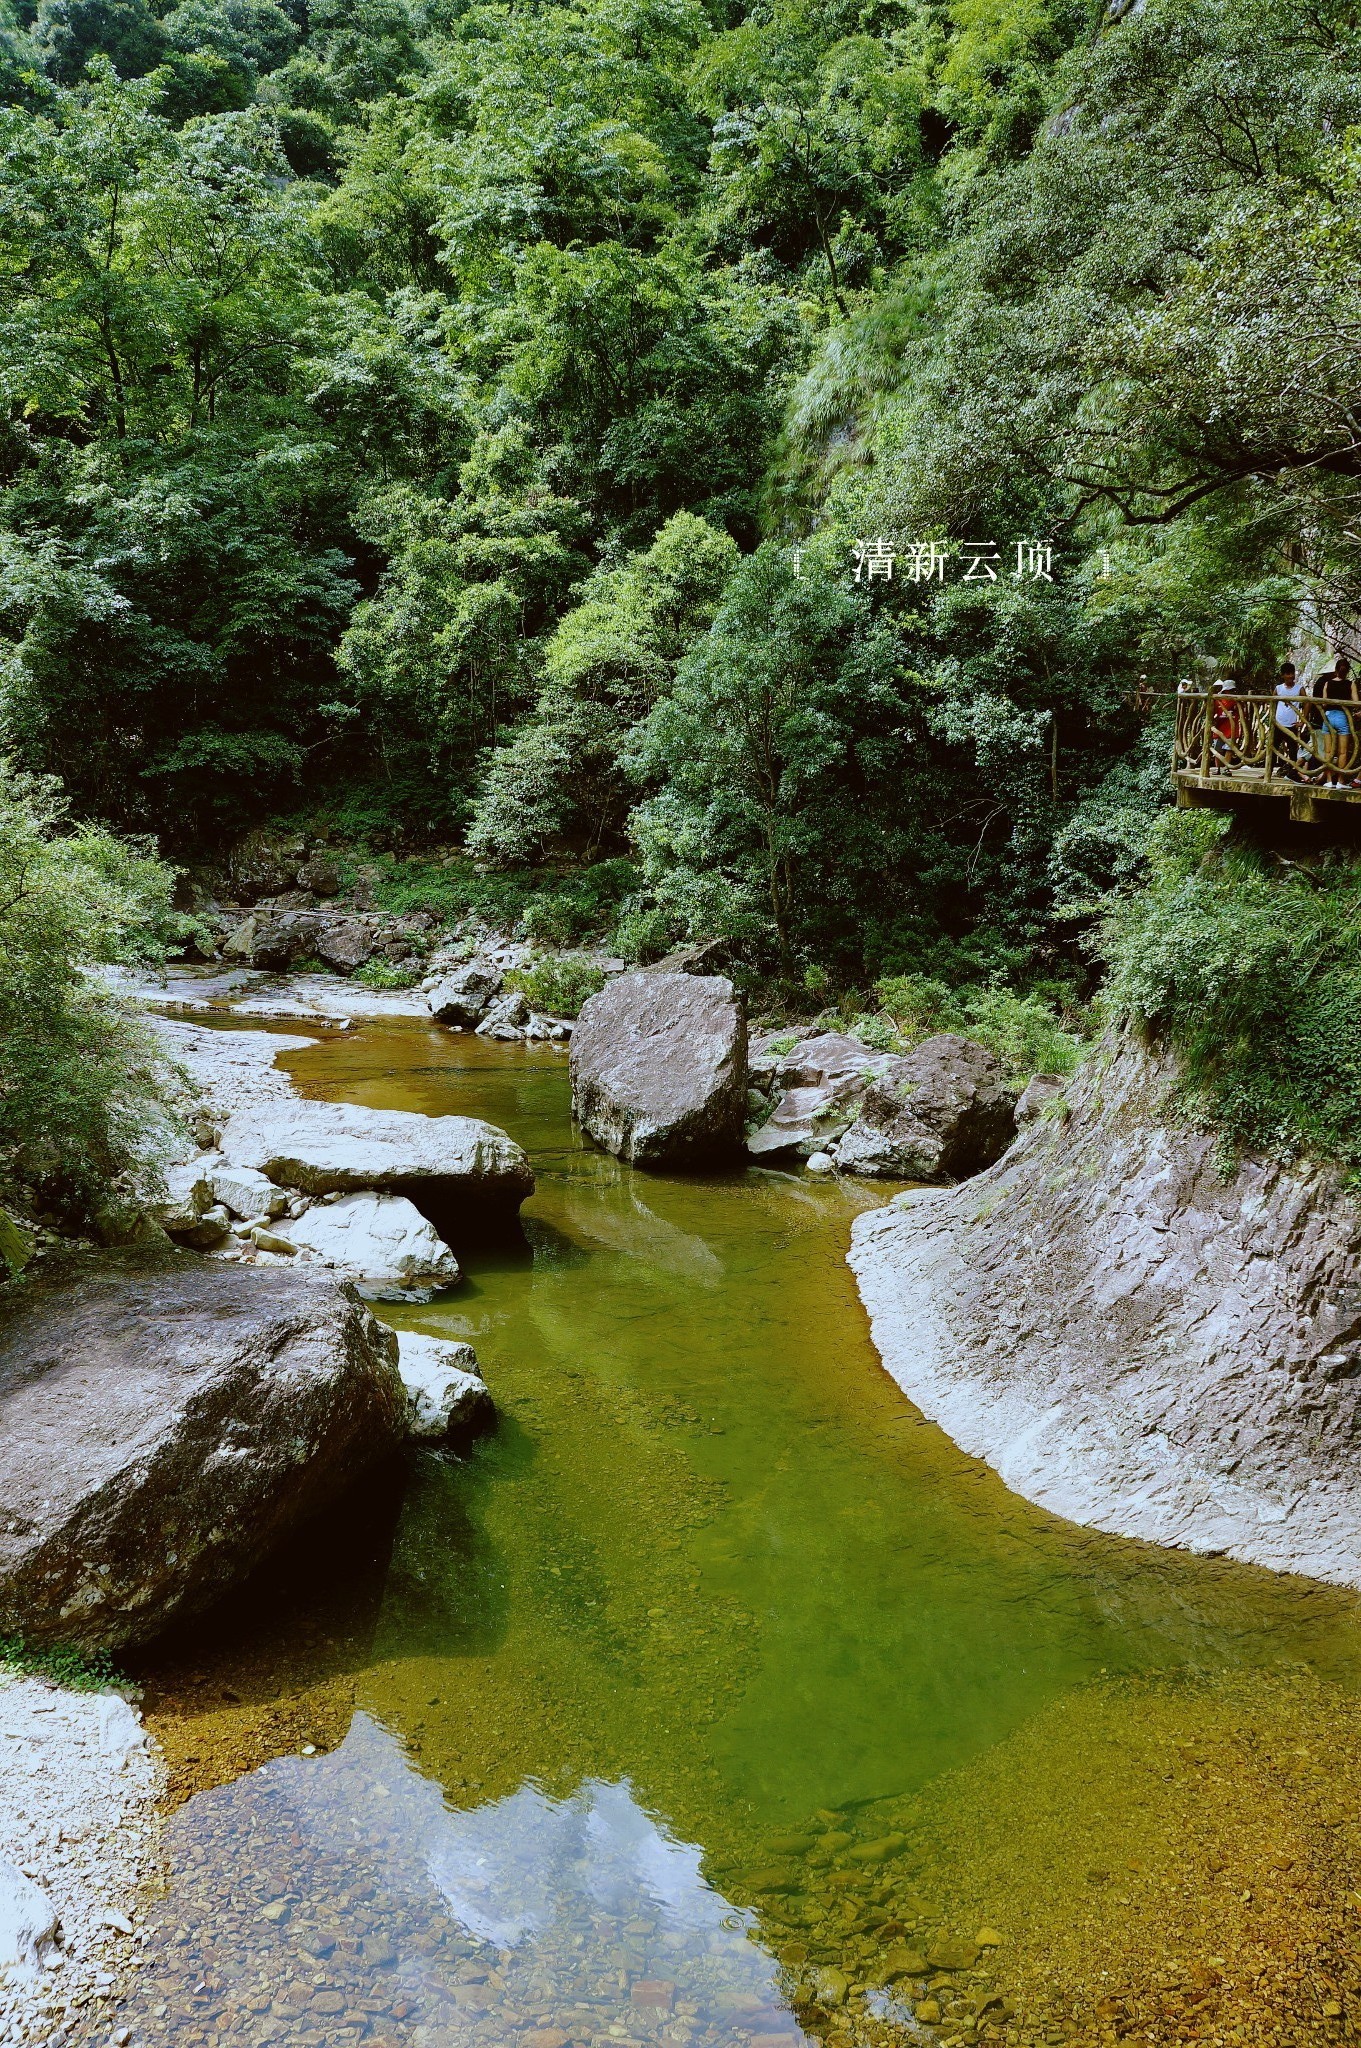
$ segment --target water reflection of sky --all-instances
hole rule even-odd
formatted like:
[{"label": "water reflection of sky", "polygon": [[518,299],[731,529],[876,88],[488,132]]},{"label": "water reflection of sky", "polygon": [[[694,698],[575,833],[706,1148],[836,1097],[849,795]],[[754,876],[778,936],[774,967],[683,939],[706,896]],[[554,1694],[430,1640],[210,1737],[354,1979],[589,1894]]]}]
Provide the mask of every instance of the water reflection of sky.
[{"label": "water reflection of sky", "polygon": [[[218,1976],[246,2006],[263,1991],[285,2008],[338,1991],[348,2007],[381,1992],[404,2043],[433,2023],[451,2044],[508,2040],[520,2026],[551,2024],[583,2044],[613,2027],[634,2040],[709,2048],[759,2035],[783,2048],[807,2042],[782,1999],[778,1966],[757,1940],[753,1915],[733,1908],[703,1877],[699,1847],[676,1839],[638,1803],[628,1783],[587,1782],[568,1798],[554,1799],[530,1782],[506,1797],[460,1812],[415,1768],[399,1741],[376,1719],[360,1711],[329,1756],[283,1758],[187,1802],[169,1825],[172,1880],[143,1980],[145,2007],[174,1989],[166,1973]],[[181,1954],[176,1931],[192,1921],[207,1931],[212,1953]],[[173,2040],[174,2029],[154,2026],[154,2008],[139,2015],[139,2038]],[[277,2039],[267,2015],[259,2041]]]},{"label": "water reflection of sky", "polygon": [[628,1786],[591,1783],[567,1801],[554,1801],[530,1784],[503,1800],[469,1813],[444,1816],[432,1833],[427,1855],[429,1874],[456,1920],[475,1935],[502,1948],[514,1948],[549,1929],[564,1899],[576,1893],[615,1917],[629,1912],[642,1897],[660,1906],[667,1929],[688,1934],[716,1935],[729,1911],[700,1875],[700,1852],[692,1845],[675,1842],[637,1805]]}]

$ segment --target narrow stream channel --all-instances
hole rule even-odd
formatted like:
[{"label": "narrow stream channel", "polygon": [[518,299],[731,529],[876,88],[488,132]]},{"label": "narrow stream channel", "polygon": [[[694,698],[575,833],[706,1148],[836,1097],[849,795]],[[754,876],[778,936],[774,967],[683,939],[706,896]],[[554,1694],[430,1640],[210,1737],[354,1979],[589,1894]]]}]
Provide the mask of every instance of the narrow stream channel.
[{"label": "narrow stream channel", "polygon": [[[303,1093],[379,1106],[488,1116],[527,1147],[539,1178],[518,1249],[458,1245],[465,1283],[431,1306],[381,1311],[394,1322],[472,1340],[501,1411],[498,1433],[464,1460],[419,1454],[223,1614],[157,1650],[141,1676],[170,1753],[209,1767],[171,1819],[172,1886],[150,1915],[147,1968],[115,2023],[136,2044],[199,2048],[364,2042],[382,2048],[620,2048],[633,2041],[790,2048],[805,2040],[970,2041],[1009,2021],[1010,2040],[1086,2038],[1081,1996],[1115,1990],[1129,1954],[1203,1953],[1222,1976],[1244,1886],[1215,1888],[1227,1851],[1202,1828],[1204,1773],[1224,1772],[1215,1804],[1246,1855],[1261,1799],[1237,1809],[1232,1756],[1309,1753],[1300,1727],[1351,1706],[1361,1647],[1351,1595],[1082,1532],[1024,1505],[912,1410],[878,1364],[844,1259],[851,1216],[885,1192],[761,1170],[689,1180],[634,1174],[573,1134],[563,1054],[383,1021],[333,1035],[285,1059]],[[294,1702],[254,1768],[243,1730],[267,1726],[277,1698]]]}]

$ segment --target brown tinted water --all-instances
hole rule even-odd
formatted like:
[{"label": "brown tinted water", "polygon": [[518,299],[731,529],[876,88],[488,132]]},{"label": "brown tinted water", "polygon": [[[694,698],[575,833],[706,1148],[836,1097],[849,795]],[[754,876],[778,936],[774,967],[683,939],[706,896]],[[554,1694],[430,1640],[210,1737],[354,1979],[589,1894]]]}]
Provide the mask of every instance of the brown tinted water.
[{"label": "brown tinted water", "polygon": [[639,1175],[585,1146],[571,1129],[563,1054],[386,1022],[331,1036],[286,1061],[304,1093],[389,1107],[487,1115],[527,1146],[539,1177],[520,1245],[460,1243],[464,1284],[429,1307],[382,1310],[393,1322],[473,1340],[501,1410],[498,1433],[466,1459],[424,1454],[372,1481],[229,1608],[155,1652],[143,1677],[182,1800],[170,1821],[171,1885],[148,1917],[147,1962],[132,1998],[80,2038],[197,2048],[359,2042],[430,2048],[622,2048],[629,2042],[784,2048],[817,2036],[848,2042],[1091,2039],[1324,2039],[1346,2034],[1360,1634],[1352,1595],[1083,1532],[1023,1504],[911,1409],[877,1362],[844,1260],[851,1216],[887,1191],[758,1170],[692,1179]]}]

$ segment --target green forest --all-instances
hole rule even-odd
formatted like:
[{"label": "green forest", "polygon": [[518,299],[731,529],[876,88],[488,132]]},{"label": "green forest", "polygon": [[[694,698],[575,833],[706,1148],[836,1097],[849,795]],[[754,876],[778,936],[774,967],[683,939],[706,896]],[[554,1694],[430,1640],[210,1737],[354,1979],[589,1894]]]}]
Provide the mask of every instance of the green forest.
[{"label": "green forest", "polygon": [[[0,166],[0,748],[26,819],[61,802],[96,849],[130,835],[173,864],[204,857],[260,821],[307,816],[343,843],[412,860],[460,848],[472,886],[567,890],[559,942],[596,932],[640,960],[687,940],[723,938],[754,975],[815,1001],[898,977],[1086,1002],[1103,949],[1134,1012],[1199,1031],[1208,1071],[1249,1024],[1324,980],[1317,1060],[1361,1059],[1350,950],[1331,921],[1266,913],[1245,939],[1245,889],[1317,890],[1168,807],[1169,694],[1184,674],[1227,673],[1263,688],[1303,629],[1361,609],[1361,20],[1347,0],[717,0],[467,0],[4,0]],[[1246,1136],[1304,1126],[1251,1088],[1229,1121]],[[1223,971],[1207,995],[1195,976],[1211,928]],[[1321,884],[1351,906],[1346,863]],[[1334,1113],[1319,1142],[1351,1143]]]}]

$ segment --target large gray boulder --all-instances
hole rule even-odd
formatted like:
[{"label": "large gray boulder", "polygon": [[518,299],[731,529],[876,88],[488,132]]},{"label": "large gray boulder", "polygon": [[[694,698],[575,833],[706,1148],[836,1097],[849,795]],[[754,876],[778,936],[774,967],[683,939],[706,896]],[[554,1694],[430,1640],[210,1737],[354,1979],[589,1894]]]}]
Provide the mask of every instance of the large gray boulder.
[{"label": "large gray boulder", "polygon": [[102,1254],[47,1273],[0,1301],[0,1633],[18,1633],[32,1644],[71,1643],[88,1650],[152,1638],[178,1616],[203,1609],[258,1564],[291,1526],[323,1505],[404,1438],[406,1422],[395,1335],[335,1283],[284,1269],[253,1270],[171,1252]]},{"label": "large gray boulder", "polygon": [[584,1004],[571,1041],[572,1112],[584,1130],[607,1150],[636,1164],[654,1167],[700,1165],[735,1151],[741,1145],[746,1106],[746,1025],[743,1005],[726,977],[643,971],[619,976]]},{"label": "large gray boulder", "polygon": [[910,1053],[883,1062],[883,1071],[866,1087],[856,1117],[830,1151],[840,1170],[858,1175],[925,1180],[960,1179],[981,1171],[1000,1157],[1015,1134],[1016,1097],[997,1058],[978,1044],[953,1034],[940,1034],[925,1041]]},{"label": "large gray boulder", "polygon": [[1175,1062],[1132,1041],[1108,1041],[1068,1085],[1064,1116],[1035,1116],[1003,1158],[984,1175],[950,1191],[915,1190],[855,1220],[851,1258],[881,1356],[910,1399],[972,1455],[986,1459],[1013,1489],[1054,1512],[1107,1531],[1361,1586],[1361,1203],[1341,1172],[1306,1160],[1291,1164],[1249,1155],[1226,1167],[1217,1134],[1185,1120]]},{"label": "large gray boulder", "polygon": [[425,1210],[429,1197],[442,1203],[453,1197],[476,1198],[478,1205],[515,1209],[534,1189],[534,1176],[523,1150],[500,1128],[477,1118],[374,1109],[354,1104],[293,1100],[240,1110],[230,1118],[221,1136],[221,1150],[230,1164],[255,1168],[276,1185],[315,1195],[366,1190],[406,1194]]}]

